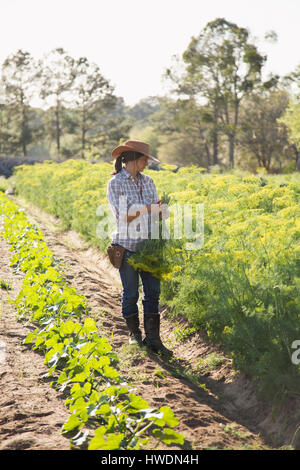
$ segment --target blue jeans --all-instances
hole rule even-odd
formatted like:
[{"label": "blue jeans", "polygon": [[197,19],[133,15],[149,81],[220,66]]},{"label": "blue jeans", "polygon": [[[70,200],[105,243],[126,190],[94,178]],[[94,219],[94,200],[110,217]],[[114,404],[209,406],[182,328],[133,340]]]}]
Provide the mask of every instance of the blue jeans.
[{"label": "blue jeans", "polygon": [[129,257],[133,255],[134,253],[126,249],[124,255],[121,267],[119,271],[123,288],[122,299],[122,314],[125,319],[138,313],[138,306],[137,304],[139,296],[139,275],[141,278],[143,287],[144,295],[142,302],[143,306],[143,313],[159,313],[160,280],[155,277],[149,272],[138,270],[140,271],[135,270],[127,261]]}]

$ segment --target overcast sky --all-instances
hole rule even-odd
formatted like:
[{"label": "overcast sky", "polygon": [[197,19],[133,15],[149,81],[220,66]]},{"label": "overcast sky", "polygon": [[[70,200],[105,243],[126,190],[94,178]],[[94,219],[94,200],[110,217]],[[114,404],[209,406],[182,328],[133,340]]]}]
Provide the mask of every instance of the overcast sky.
[{"label": "overcast sky", "polygon": [[[166,89],[161,80],[164,69],[172,64],[172,55],[181,54],[187,47],[192,36],[198,35],[207,22],[222,17],[250,30],[260,51],[268,55],[266,72],[273,72],[282,75],[289,73],[300,63],[300,27],[300,0],[0,0],[1,27],[0,32],[0,62],[19,49],[27,51],[37,58],[57,47],[62,47],[75,58],[86,56],[90,61],[98,64],[103,74],[115,88],[115,93],[124,98],[126,104],[133,105],[142,98],[152,95],[163,95]],[[273,29],[278,35],[277,45],[264,42],[264,34]]]}]

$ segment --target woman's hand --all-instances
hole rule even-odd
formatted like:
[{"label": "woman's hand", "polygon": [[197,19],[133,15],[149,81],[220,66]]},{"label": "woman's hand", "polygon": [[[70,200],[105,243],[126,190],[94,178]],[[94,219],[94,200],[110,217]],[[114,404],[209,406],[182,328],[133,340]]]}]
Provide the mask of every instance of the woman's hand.
[{"label": "woman's hand", "polygon": [[171,216],[170,215],[170,214],[167,204],[164,203],[162,199],[161,201],[159,201],[155,204],[150,205],[150,208],[152,205],[152,210],[151,212],[155,214],[158,214],[160,218],[164,220]]},{"label": "woman's hand", "polygon": [[156,203],[157,204],[150,204],[146,206],[147,208],[147,212],[153,214],[159,214],[160,210],[160,204]]},{"label": "woman's hand", "polygon": [[129,215],[127,212],[127,222],[130,222],[135,219],[141,215],[150,214],[158,215],[160,218],[165,219],[169,217],[170,213],[167,205],[160,201],[158,203],[150,204],[143,206],[138,210],[136,212],[134,215]]}]

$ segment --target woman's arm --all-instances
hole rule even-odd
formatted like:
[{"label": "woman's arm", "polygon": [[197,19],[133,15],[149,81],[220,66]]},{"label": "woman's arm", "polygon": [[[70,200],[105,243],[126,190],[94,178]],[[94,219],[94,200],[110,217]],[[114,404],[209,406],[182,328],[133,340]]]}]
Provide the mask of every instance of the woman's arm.
[{"label": "woman's arm", "polygon": [[[151,213],[159,212],[160,206],[160,204],[149,204],[139,208],[134,215],[131,214],[132,210],[129,210],[127,213],[127,222],[130,222],[135,219],[141,215],[143,215]],[[130,216],[129,214],[130,212]]]}]

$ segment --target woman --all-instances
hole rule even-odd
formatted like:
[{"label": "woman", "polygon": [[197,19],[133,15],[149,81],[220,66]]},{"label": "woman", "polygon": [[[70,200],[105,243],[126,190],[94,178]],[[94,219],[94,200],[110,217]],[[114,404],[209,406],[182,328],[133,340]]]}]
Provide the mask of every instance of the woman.
[{"label": "woman", "polygon": [[[158,218],[162,213],[162,208],[153,179],[149,176],[142,173],[147,166],[149,159],[155,162],[160,162],[156,158],[150,155],[150,148],[148,144],[138,141],[130,140],[112,150],[112,155],[115,160],[113,175],[108,184],[107,191],[107,197],[116,221],[117,228],[112,237],[112,244],[119,245],[125,248],[122,262],[119,272],[123,288],[122,299],[122,314],[130,332],[130,343],[144,344],[156,353],[173,354],[162,343],[160,337],[160,318],[159,309],[160,281],[150,273],[142,270],[136,271],[128,262],[128,258],[141,247],[150,234],[151,226],[151,217],[154,213]],[[139,315],[137,302],[139,297],[139,275],[142,282],[144,294],[142,302],[143,306],[145,338],[142,342],[142,335],[139,325]]]}]

